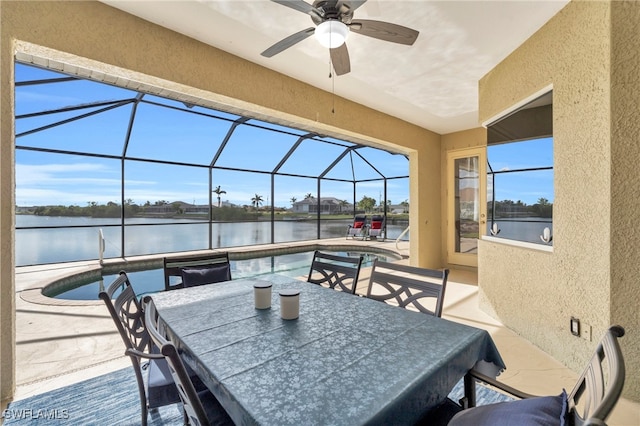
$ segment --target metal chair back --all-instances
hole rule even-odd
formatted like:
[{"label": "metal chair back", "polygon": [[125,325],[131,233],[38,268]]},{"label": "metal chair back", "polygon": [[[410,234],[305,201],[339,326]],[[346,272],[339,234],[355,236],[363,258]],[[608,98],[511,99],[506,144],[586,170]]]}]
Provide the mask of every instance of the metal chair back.
[{"label": "metal chair back", "polygon": [[573,426],[580,426],[588,424],[601,424],[595,421],[604,422],[620,397],[625,382],[625,367],[624,360],[618,339],[625,335],[625,330],[619,326],[611,326],[598,345],[590,361],[583,372],[574,388],[568,397],[569,405],[569,414],[573,419]]},{"label": "metal chair back", "polygon": [[[164,263],[165,291],[181,288],[183,288],[182,277],[182,268],[215,266],[224,265],[230,265],[228,252],[210,253],[202,255],[198,255],[174,257],[164,257]],[[231,280],[230,268],[226,280]]]},{"label": "metal chair back", "polygon": [[[609,328],[598,345],[594,353],[572,391],[567,397],[567,424],[574,426],[599,425],[606,425],[606,420],[619,399],[625,382],[625,367],[623,355],[618,341],[625,333],[623,327],[615,325]],[[479,381],[517,398],[517,400],[505,404],[518,404],[527,400],[544,400],[548,398],[527,393],[503,383],[472,368],[465,377],[465,396],[460,402],[464,410],[453,417],[450,424],[467,424],[471,422],[475,425],[487,424],[490,420],[504,415],[505,407],[501,404],[493,404],[476,407],[476,399],[475,382]],[[480,416],[476,415],[477,410],[482,410]],[[478,420],[484,418],[484,423]]]},{"label": "metal chair back", "polygon": [[144,312],[126,273],[122,271],[114,281],[109,285],[107,289],[99,293],[99,298],[103,300],[110,314],[122,339],[133,366],[138,387],[141,407],[142,424],[147,425],[148,408],[154,408],[179,402],[179,398],[172,381],[166,379],[166,363],[162,360],[151,360],[147,366],[150,375],[154,379],[145,381],[142,374],[141,358],[138,354],[150,353],[152,349],[152,342],[144,321]]},{"label": "metal chair back", "polygon": [[176,384],[183,406],[185,418],[190,425],[208,425],[209,421],[207,417],[205,409],[200,400],[197,392],[190,378],[175,346],[167,338],[165,323],[158,316],[152,300],[148,297],[145,301],[145,320],[151,338],[160,350],[160,352],[165,358],[168,364],[172,377]]},{"label": "metal chair back", "polygon": [[376,258],[373,264],[366,297],[398,306],[403,308],[412,307],[423,313],[441,317],[449,269],[435,270],[381,261]]},{"label": "metal chair back", "polygon": [[333,289],[355,294],[360,271],[363,260],[363,256],[355,257],[343,256],[315,251],[307,281],[316,284]]}]

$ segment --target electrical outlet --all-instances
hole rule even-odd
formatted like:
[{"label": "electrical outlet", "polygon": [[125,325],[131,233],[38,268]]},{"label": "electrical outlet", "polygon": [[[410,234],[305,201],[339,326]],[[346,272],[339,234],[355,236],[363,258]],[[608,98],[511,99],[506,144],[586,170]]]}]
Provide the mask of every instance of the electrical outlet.
[{"label": "electrical outlet", "polygon": [[581,329],[581,337],[586,340],[588,341],[592,341],[592,328],[591,326],[586,324],[582,324]]}]

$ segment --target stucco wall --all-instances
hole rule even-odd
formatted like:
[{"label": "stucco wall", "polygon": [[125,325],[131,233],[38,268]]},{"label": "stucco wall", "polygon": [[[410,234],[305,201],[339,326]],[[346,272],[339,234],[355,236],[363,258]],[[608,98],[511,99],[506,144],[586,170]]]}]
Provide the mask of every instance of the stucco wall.
[{"label": "stucco wall", "polygon": [[[637,9],[640,5],[618,3],[573,1],[569,4],[532,37],[480,81],[480,121],[487,120],[549,85],[553,85],[554,164],[554,219],[553,253],[545,253],[481,240],[479,254],[479,281],[482,307],[520,334],[576,371],[583,367],[597,340],[611,323],[619,323],[629,330],[622,340],[629,371],[638,371],[637,303],[622,300],[638,300],[638,289],[628,280],[629,273],[637,271],[640,258],[633,235],[622,231],[618,226],[629,226],[639,210],[637,196],[639,175],[629,156],[625,153],[637,131],[637,120],[625,120],[625,112],[615,109],[616,113],[612,118],[612,106],[619,100],[611,92],[612,68],[620,83],[627,82],[637,92],[637,67],[629,69],[616,63],[616,56],[611,57],[612,11],[625,7]],[[636,15],[618,11],[613,29],[617,43],[623,44],[639,21]],[[584,323],[593,327],[594,342],[572,336],[569,331],[570,316],[578,317]],[[624,395],[635,400],[640,399],[639,379],[636,374],[628,374]],[[619,56],[627,54],[622,46],[615,46]],[[635,130],[629,133],[616,127],[628,129],[630,124]],[[619,176],[619,167],[624,167],[625,177]],[[626,186],[617,187],[625,179],[630,179]],[[627,105],[633,105],[633,97],[627,97]]]},{"label": "stucco wall", "polygon": [[[440,267],[440,135],[333,95],[251,63],[95,1],[10,1],[2,1],[0,9],[0,124],[0,237],[0,287],[1,319],[0,340],[2,353],[0,394],[3,400],[13,394],[14,333],[13,226],[14,193],[13,168],[13,63],[14,47],[37,57],[49,59],[48,63],[57,69],[66,70],[79,69],[99,71],[93,75],[108,75],[146,83],[176,93],[188,94],[206,100],[208,104],[231,110],[240,109],[258,118],[272,117],[282,124],[294,123],[297,127],[379,146],[384,146],[410,154],[411,240],[411,260],[414,265]],[[335,100],[335,113],[330,112]]]}]

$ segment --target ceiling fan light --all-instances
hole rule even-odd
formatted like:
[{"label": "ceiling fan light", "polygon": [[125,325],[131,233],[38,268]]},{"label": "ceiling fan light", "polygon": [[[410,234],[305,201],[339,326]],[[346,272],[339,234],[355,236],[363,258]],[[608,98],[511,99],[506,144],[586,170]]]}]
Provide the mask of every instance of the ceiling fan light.
[{"label": "ceiling fan light", "polygon": [[348,26],[338,20],[326,20],[318,25],[315,30],[315,36],[321,45],[327,48],[336,48],[341,46],[346,41],[349,31]]}]

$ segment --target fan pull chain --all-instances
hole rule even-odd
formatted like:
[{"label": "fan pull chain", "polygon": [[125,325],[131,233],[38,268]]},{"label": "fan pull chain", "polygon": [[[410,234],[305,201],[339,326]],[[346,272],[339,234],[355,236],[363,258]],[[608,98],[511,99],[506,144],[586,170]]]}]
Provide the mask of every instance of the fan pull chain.
[{"label": "fan pull chain", "polygon": [[331,58],[330,56],[329,61],[329,78],[331,79],[332,85],[332,111],[331,109],[332,114],[335,114],[335,78],[333,75],[332,68],[333,70]]},{"label": "fan pull chain", "polygon": [[332,77],[332,114],[335,114],[335,77]]}]

